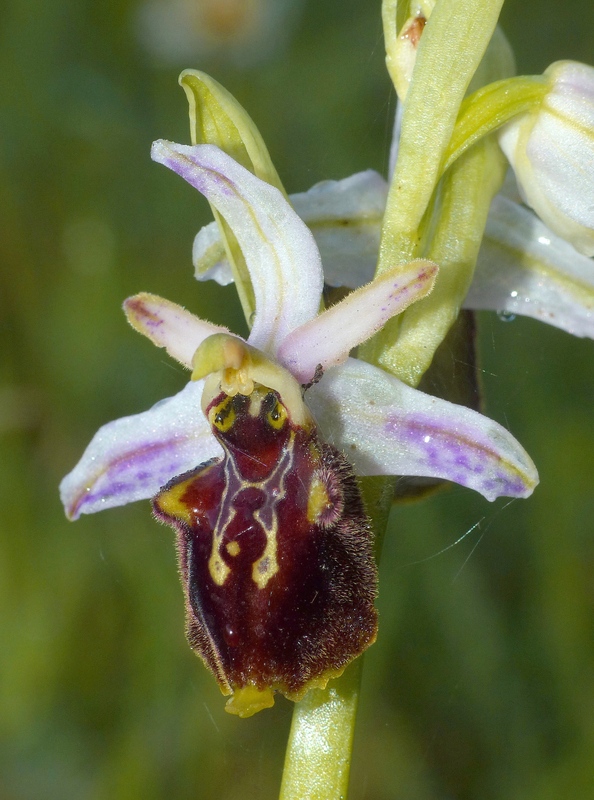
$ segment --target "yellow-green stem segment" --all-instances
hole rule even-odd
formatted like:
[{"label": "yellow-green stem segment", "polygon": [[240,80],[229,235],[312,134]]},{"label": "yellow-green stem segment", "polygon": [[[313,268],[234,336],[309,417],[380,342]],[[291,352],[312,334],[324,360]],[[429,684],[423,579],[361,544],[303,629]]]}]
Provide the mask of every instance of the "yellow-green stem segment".
[{"label": "yellow-green stem segment", "polygon": [[440,265],[439,273],[432,293],[386,324],[380,334],[360,348],[360,354],[367,360],[380,366],[412,386],[416,386],[431,363],[434,353],[455,320],[471,283],[491,200],[503,181],[505,170],[505,161],[495,141],[488,137],[477,144],[452,166],[443,179],[438,199],[439,213],[437,221],[433,222],[422,253]]},{"label": "yellow-green stem segment", "polygon": [[[377,275],[399,263],[405,263],[418,255],[421,223],[438,180],[444,152],[448,146],[462,99],[493,34],[503,0],[441,0],[435,6],[421,37],[412,78],[404,105],[398,160],[389,192],[381,239]],[[384,0],[386,6],[394,5]]]},{"label": "yellow-green stem segment", "polygon": [[310,690],[303,700],[295,704],[280,793],[280,800],[344,800],[347,796],[353,739],[363,660],[361,656],[348,667],[344,674],[323,690],[316,689]]}]

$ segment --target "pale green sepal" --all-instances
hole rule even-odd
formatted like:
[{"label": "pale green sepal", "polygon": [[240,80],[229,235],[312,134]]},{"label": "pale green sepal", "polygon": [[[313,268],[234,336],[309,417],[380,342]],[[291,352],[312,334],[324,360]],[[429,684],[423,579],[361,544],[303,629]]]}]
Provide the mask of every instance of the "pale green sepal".
[{"label": "pale green sepal", "polygon": [[[205,73],[193,70],[183,70],[178,81],[186,93],[189,104],[191,139],[193,144],[214,144],[259,178],[269,183],[286,195],[279,177],[273,165],[265,144],[256,126],[245,110],[225,88]],[[226,254],[230,263],[238,294],[249,326],[255,310],[255,298],[245,260],[235,237],[227,224],[214,207],[213,213],[220,230]]]},{"label": "pale green sepal", "polygon": [[215,144],[258,177],[274,186],[284,193],[284,189],[259,130],[247,112],[233,96],[218,82],[203,72],[187,69],[180,74],[179,82],[186,93],[189,105],[191,139],[193,144]]}]

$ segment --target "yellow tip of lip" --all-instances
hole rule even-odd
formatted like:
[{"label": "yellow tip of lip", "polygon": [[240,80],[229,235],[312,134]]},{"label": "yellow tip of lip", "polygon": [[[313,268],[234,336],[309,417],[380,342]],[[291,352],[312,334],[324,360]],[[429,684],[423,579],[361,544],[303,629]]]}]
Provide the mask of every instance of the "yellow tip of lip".
[{"label": "yellow tip of lip", "polygon": [[231,697],[227,702],[225,708],[227,712],[238,716],[241,718],[247,718],[264,709],[274,706],[274,692],[269,688],[261,690],[251,684],[246,686],[236,689]]}]

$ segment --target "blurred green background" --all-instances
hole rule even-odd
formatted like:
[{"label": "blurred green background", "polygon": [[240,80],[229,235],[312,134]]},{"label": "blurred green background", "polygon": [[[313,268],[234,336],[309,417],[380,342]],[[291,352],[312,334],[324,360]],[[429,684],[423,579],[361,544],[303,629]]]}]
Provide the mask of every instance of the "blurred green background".
[{"label": "blurred green background", "polygon": [[[224,45],[209,48],[197,38],[194,57],[173,51],[161,56],[139,22],[148,13],[131,0],[4,0],[0,58],[0,794],[1,800],[150,800],[275,798],[292,707],[281,698],[275,708],[243,722],[226,714],[216,685],[184,642],[182,601],[170,531],[152,522],[147,502],[67,523],[56,488],[102,422],[144,409],[181,389],[184,371],[128,327],[119,308],[125,296],[144,290],[163,295],[215,321],[245,331],[233,290],[195,283],[189,259],[193,235],[209,217],[207,204],[181,180],[148,159],[153,138],[189,141],[186,102],[176,76],[188,65],[208,70],[250,109],[289,192],[304,190],[317,181],[386,166],[394,99],[384,68],[379,2],[308,0],[280,24],[288,33],[271,54],[257,42],[237,45],[233,2],[220,0],[218,24]],[[491,503],[456,487],[421,504],[395,508],[381,568],[381,633],[366,662],[352,779],[352,800],[594,798],[594,418],[594,344],[523,318],[507,322],[485,313],[480,317],[482,364],[488,414],[509,427],[531,453],[540,470],[541,484],[529,501]],[[560,57],[593,62],[594,7],[591,0],[508,1],[502,19],[522,72],[539,72]],[[463,542],[441,553],[479,521],[480,525]]]}]

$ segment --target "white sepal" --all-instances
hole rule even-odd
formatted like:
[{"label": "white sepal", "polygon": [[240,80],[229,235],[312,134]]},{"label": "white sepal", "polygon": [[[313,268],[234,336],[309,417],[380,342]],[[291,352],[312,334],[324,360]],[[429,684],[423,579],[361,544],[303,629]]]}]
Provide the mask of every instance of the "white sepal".
[{"label": "white sepal", "polygon": [[472,284],[464,303],[464,307],[476,310],[490,310],[531,317],[560,328],[575,336],[594,338],[594,266],[591,259],[579,253],[564,239],[550,231],[530,210],[499,194],[493,201]]}]

